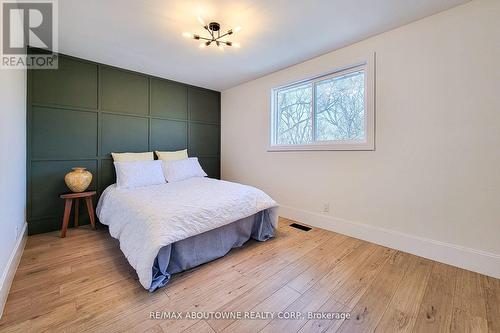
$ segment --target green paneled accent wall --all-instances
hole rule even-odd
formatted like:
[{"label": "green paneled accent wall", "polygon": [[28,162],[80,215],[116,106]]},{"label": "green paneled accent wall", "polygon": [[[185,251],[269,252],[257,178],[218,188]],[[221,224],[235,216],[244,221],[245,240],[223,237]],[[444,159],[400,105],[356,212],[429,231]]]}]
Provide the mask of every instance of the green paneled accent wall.
[{"label": "green paneled accent wall", "polygon": [[[88,168],[94,176],[90,189],[101,193],[107,186],[115,182],[115,172],[110,152],[137,152],[159,150],[175,150],[187,148],[190,156],[197,156],[208,175],[214,178],[220,178],[220,92],[213,91],[59,54],[59,70],[28,70],[28,152],[27,213],[29,235],[60,229],[63,211],[63,202],[58,195],[69,191],[64,182],[64,176],[72,167],[81,166]],[[81,222],[89,221],[83,204],[80,208]]]},{"label": "green paneled accent wall", "polygon": [[151,114],[156,117],[162,117],[174,119],[187,120],[188,118],[188,88],[184,86],[168,81],[156,79],[151,79]]},{"label": "green paneled accent wall", "polygon": [[151,119],[151,144],[152,150],[165,150],[167,151],[184,149],[187,145],[188,140],[187,131],[188,125],[186,121],[179,121],[160,119]]},{"label": "green paneled accent wall", "polygon": [[197,89],[189,89],[188,94],[188,101],[189,99],[188,108],[189,112],[190,120],[195,121],[214,123],[220,124],[220,98],[216,101],[213,97],[213,92],[205,90]]},{"label": "green paneled accent wall", "polygon": [[100,72],[101,81],[100,82],[100,91],[102,110],[107,111],[140,115],[149,115],[149,77],[108,67],[101,67]]},{"label": "green paneled accent wall", "polygon": [[113,114],[102,114],[100,118],[101,127],[100,128],[101,139],[100,150],[100,155],[103,157],[111,158],[110,152],[142,152],[149,151],[149,126],[148,128],[149,119],[141,117],[128,116]]},{"label": "green paneled accent wall", "polygon": [[97,110],[98,106],[98,92],[96,84],[98,77],[98,65],[94,63],[78,61],[80,60],[65,57],[59,58],[59,68],[56,70],[37,70],[31,71],[32,87],[31,99],[33,103],[48,104],[62,106],[67,106]]}]

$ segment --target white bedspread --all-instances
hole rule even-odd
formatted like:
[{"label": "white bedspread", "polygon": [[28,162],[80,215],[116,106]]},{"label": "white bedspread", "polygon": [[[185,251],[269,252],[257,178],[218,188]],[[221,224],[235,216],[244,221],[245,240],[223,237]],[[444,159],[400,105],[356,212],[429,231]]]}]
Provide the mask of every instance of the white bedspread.
[{"label": "white bedspread", "polygon": [[277,221],[277,203],[262,191],[253,187],[225,181],[198,177],[179,182],[132,189],[119,189],[114,185],[109,186],[102,194],[97,207],[97,215],[101,223],[108,225],[110,233],[113,237],[119,239],[121,249],[138,274],[140,282],[147,289],[151,286],[153,262],[162,247],[175,242],[219,227],[249,216],[266,209],[271,208],[271,217],[275,228]]}]

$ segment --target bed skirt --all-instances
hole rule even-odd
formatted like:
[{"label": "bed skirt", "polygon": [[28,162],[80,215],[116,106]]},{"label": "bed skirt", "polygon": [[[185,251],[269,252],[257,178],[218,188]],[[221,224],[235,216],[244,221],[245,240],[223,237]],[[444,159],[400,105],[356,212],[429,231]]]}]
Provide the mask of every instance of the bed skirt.
[{"label": "bed skirt", "polygon": [[178,273],[208,262],[224,256],[233,248],[240,247],[251,238],[260,241],[265,241],[274,236],[274,231],[269,210],[264,210],[246,218],[241,219],[213,230],[181,240],[161,248],[154,262],[152,270],[152,281],[149,291],[152,292],[166,285],[169,281],[172,274]]}]

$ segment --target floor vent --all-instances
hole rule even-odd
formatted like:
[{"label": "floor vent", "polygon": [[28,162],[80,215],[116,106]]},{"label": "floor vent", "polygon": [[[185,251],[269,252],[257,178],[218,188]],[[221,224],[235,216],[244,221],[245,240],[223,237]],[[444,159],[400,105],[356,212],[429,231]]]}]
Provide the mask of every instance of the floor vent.
[{"label": "floor vent", "polygon": [[291,227],[302,230],[303,231],[310,231],[312,228],[302,225],[295,223],[293,223],[289,225],[291,226]]}]

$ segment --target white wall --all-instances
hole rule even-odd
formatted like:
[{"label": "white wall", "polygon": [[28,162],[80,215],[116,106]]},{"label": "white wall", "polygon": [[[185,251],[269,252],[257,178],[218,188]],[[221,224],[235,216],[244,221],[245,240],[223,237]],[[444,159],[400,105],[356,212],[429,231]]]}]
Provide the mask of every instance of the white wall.
[{"label": "white wall", "polygon": [[[500,251],[500,0],[477,0],[452,9],[227,90],[222,93],[222,178],[261,187],[289,211],[301,211],[305,217],[319,214],[323,203],[331,203],[331,212],[324,218],[341,229],[342,223],[357,222],[373,228],[451,244],[471,249],[484,251],[499,263]],[[376,51],[376,152],[339,151],[317,152],[266,152],[269,136],[270,88],[330,71],[360,55],[367,55]]]},{"label": "white wall", "polygon": [[[0,69],[0,154],[1,158],[0,165],[0,279],[6,271],[8,262],[16,245],[18,238],[21,237],[25,222],[26,192],[26,70],[10,70]],[[4,281],[0,280],[0,284]]]}]

